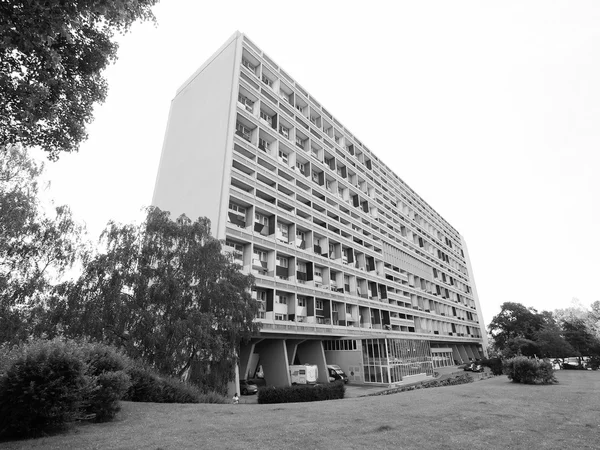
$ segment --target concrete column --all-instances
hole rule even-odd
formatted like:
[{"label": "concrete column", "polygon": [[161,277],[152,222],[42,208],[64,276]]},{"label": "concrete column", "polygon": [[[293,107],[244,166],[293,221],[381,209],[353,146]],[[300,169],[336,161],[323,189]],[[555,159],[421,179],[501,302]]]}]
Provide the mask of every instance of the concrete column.
[{"label": "concrete column", "polygon": [[474,353],[471,345],[464,345],[466,353],[467,353],[468,357],[472,359],[473,361],[476,359],[477,359]]},{"label": "concrete column", "polygon": [[463,344],[459,344],[456,346],[463,361],[463,362],[467,363],[469,361],[469,357],[465,349],[465,345]]},{"label": "concrete column", "polygon": [[297,354],[301,364],[315,364],[318,368],[318,382],[323,383],[328,383],[328,373],[326,360],[322,342],[318,340],[308,340],[297,346]]},{"label": "concrete column", "polygon": [[287,386],[291,385],[286,344],[284,339],[266,339],[255,347],[255,351],[260,354],[260,360],[264,374],[265,383],[269,386]]}]

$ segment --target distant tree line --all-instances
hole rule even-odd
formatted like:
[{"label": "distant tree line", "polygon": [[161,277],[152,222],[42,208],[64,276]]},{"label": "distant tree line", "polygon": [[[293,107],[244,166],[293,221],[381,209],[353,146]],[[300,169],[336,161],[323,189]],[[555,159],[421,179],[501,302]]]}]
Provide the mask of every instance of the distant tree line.
[{"label": "distant tree line", "polygon": [[502,304],[500,313],[494,317],[488,327],[490,333],[492,337],[492,350],[501,356],[507,358],[519,355],[558,359],[563,360],[570,357],[578,357],[581,363],[583,357],[591,357],[596,365],[600,359],[600,301],[595,301],[589,309],[577,305],[563,309],[558,309],[553,312],[544,311],[540,313],[536,309],[513,302],[506,302]]}]

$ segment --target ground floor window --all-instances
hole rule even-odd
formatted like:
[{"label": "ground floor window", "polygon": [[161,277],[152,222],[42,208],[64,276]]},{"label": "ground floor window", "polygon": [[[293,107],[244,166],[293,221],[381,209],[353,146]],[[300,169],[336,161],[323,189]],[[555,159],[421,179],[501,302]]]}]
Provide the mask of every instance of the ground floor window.
[{"label": "ground floor window", "polygon": [[362,353],[365,382],[380,383],[394,383],[402,381],[403,377],[422,374],[433,376],[433,363],[429,341],[421,340],[397,339],[363,339],[362,344]]}]

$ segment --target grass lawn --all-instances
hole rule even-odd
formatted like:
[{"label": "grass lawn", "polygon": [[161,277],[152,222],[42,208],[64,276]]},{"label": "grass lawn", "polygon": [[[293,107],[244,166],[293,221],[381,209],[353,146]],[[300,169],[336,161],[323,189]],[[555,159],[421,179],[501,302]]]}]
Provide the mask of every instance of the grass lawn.
[{"label": "grass lawn", "polygon": [[600,371],[557,371],[558,385],[534,386],[512,384],[505,375],[465,385],[411,391],[392,395],[356,398],[323,402],[273,405],[242,404],[238,405],[179,405],[124,402],[116,421],[105,424],[88,424],[75,427],[67,434],[32,440],[0,443],[1,449],[218,449],[340,449],[467,449],[525,448],[530,449],[600,449]]}]

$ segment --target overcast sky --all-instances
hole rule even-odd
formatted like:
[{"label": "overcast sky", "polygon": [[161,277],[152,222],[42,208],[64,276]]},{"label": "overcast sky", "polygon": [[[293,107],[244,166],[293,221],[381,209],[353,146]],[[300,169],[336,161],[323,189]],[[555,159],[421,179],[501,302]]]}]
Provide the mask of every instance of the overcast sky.
[{"label": "overcast sky", "polygon": [[516,301],[543,311],[568,306],[574,296],[585,305],[599,299],[600,238],[600,1],[505,1],[501,2],[433,1],[407,1],[199,2],[195,0],[164,0],[154,9],[159,25],[139,24],[120,40],[119,61],[105,72],[110,86],[106,103],[95,108],[95,121],[88,127],[89,137],[76,155],[63,155],[57,163],[47,163],[52,195],[57,203],[70,205],[77,219],[84,221],[95,240],[110,218],[122,222],[139,221],[141,208],[150,204],[171,100],[177,88],[236,31],[245,33],[463,235],[467,241],[486,325],[497,314],[503,301]]}]

